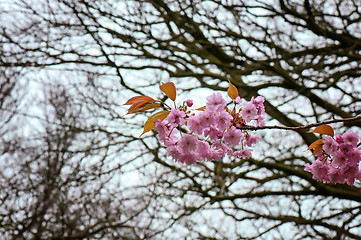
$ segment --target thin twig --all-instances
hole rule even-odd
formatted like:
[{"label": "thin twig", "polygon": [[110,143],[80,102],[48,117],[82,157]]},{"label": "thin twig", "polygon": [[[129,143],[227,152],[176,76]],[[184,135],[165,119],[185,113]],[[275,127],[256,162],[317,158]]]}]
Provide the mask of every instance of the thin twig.
[{"label": "thin twig", "polygon": [[306,125],[294,127],[280,126],[275,125],[271,126],[257,126],[259,127],[254,126],[250,126],[246,125],[246,126],[239,127],[239,129],[252,130],[272,129],[295,130],[294,131],[302,130],[310,128],[319,126],[321,125],[334,123],[341,122],[348,122],[352,121],[361,120],[361,116],[356,116],[356,117],[340,119],[335,119],[318,123],[314,123]]}]

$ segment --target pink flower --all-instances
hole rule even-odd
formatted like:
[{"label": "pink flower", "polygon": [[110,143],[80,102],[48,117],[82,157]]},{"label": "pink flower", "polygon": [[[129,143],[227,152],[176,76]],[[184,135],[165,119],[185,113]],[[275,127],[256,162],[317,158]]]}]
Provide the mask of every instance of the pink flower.
[{"label": "pink flower", "polygon": [[158,133],[158,139],[167,146],[174,145],[178,140],[178,139],[175,135],[178,131],[174,128],[170,126],[171,125],[165,123],[165,121],[160,121],[159,119],[154,122],[154,128]]},{"label": "pink flower", "polygon": [[205,136],[209,136],[209,138],[213,141],[220,139],[223,137],[223,133],[216,128],[217,127],[211,126],[205,129],[204,130],[204,134]]},{"label": "pink flower", "polygon": [[230,114],[223,109],[215,115],[215,118],[216,124],[219,130],[222,131],[228,128],[230,125],[232,117]]},{"label": "pink flower", "polygon": [[346,182],[349,185],[353,185],[355,180],[356,175],[357,175],[359,170],[358,165],[344,164],[341,169],[341,173],[345,176]]},{"label": "pink flower", "polygon": [[315,156],[318,160],[323,162],[328,161],[329,161],[328,156],[326,155],[321,151],[316,154],[315,155]]},{"label": "pink flower", "polygon": [[158,137],[160,141],[164,142],[165,138],[169,136],[170,131],[164,122],[165,121],[161,121],[162,120],[159,120],[159,119],[154,122],[154,128],[158,133]]},{"label": "pink flower", "polygon": [[193,105],[193,100],[191,99],[189,99],[185,101],[187,106],[190,107],[194,106]]},{"label": "pink flower", "polygon": [[180,152],[177,146],[174,145],[172,146],[167,147],[167,156],[173,157],[172,158],[176,161],[178,161],[179,158],[181,153]]},{"label": "pink flower", "polygon": [[190,116],[187,121],[187,125],[190,131],[191,131],[197,134],[197,135],[201,135],[203,131],[203,126],[201,124],[200,118],[197,116]]},{"label": "pink flower", "polygon": [[179,125],[184,125],[185,122],[184,117],[186,116],[185,112],[181,111],[177,109],[172,109],[171,111],[166,118],[166,120],[171,126],[176,127]]},{"label": "pink flower", "polygon": [[204,128],[215,125],[216,121],[215,123],[215,117],[213,112],[207,110],[203,112],[199,115],[200,123],[200,125],[204,127]]},{"label": "pink flower", "polygon": [[344,144],[340,144],[339,149],[343,154],[347,155],[354,149],[352,145],[350,144],[342,143]]},{"label": "pink flower", "polygon": [[261,126],[265,126],[265,124],[264,119],[262,115],[257,115],[255,119],[256,120],[256,124],[257,128],[259,126],[263,127]]},{"label": "pink flower", "polygon": [[338,143],[337,145],[336,141],[332,138],[333,137],[327,136],[323,142],[323,146],[322,147],[324,151],[328,154],[331,154],[337,150]]},{"label": "pink flower", "polygon": [[332,167],[330,167],[329,172],[329,178],[332,183],[338,183],[342,184],[345,183],[346,180],[344,176],[339,169]]},{"label": "pink flower", "polygon": [[344,140],[344,142],[350,144],[354,147],[357,147],[357,144],[359,140],[358,135],[352,131],[347,131],[349,132],[344,133],[342,136]]},{"label": "pink flower", "polygon": [[304,170],[308,172],[312,173],[312,168],[310,164],[308,163],[306,163],[305,166]]},{"label": "pink flower", "polygon": [[240,141],[243,137],[242,131],[238,129],[233,126],[228,130],[228,131],[224,133],[223,138],[226,143],[230,146],[238,145]]},{"label": "pink flower", "polygon": [[251,101],[254,105],[259,106],[263,105],[265,99],[263,98],[265,97],[259,96],[255,97],[257,98],[252,97]]},{"label": "pink flower", "polygon": [[358,164],[361,160],[361,151],[356,148],[354,148],[348,155],[348,160],[350,163],[351,164]]},{"label": "pink flower", "polygon": [[184,134],[180,139],[177,144],[178,145],[171,145],[167,147],[167,155],[172,157],[175,161],[180,162],[186,164],[194,164],[200,157],[198,153],[196,152],[198,147],[198,141],[199,141],[195,136],[187,134]]},{"label": "pink flower", "polygon": [[234,99],[235,104],[238,104],[242,102],[241,98],[238,96],[237,95],[236,99]]},{"label": "pink flower", "polygon": [[212,144],[212,148],[214,149],[221,150],[223,152],[223,156],[227,155],[225,154],[232,155],[233,153],[233,152],[232,148],[225,144],[221,142],[215,142]]},{"label": "pink flower", "polygon": [[198,152],[201,158],[209,159],[211,155],[210,153],[211,149],[209,143],[204,141],[199,141],[198,144]]},{"label": "pink flower", "polygon": [[[323,150],[315,155],[317,159],[312,165],[306,164],[305,167],[305,171],[311,172],[313,174],[313,178],[324,182],[341,183],[346,183],[352,186],[358,177],[359,171],[359,164],[361,160],[361,151],[357,149],[357,146],[353,147],[354,142],[352,134],[350,134],[350,140],[347,134],[345,138],[341,135],[337,135],[335,140],[331,137],[326,137],[324,141]],[[326,175],[326,169],[328,173]]]},{"label": "pink flower", "polygon": [[210,161],[217,161],[221,160],[225,155],[225,152],[221,149],[217,149],[211,148],[210,155],[211,156],[207,159]]},{"label": "pink flower", "polygon": [[226,106],[227,103],[223,98],[221,94],[222,93],[214,93],[206,98],[206,109],[212,111],[218,111],[222,109]]},{"label": "pink flower", "polygon": [[166,147],[170,146],[175,145],[176,141],[177,143],[179,139],[172,133],[170,136],[165,138],[163,142],[165,146],[168,146]]},{"label": "pink flower", "polygon": [[257,110],[257,114],[260,115],[261,115],[265,113],[265,109],[263,104],[265,99],[261,96],[257,96],[256,98],[252,97],[251,102],[253,104],[254,104]]},{"label": "pink flower", "polygon": [[343,137],[340,135],[336,135],[335,140],[337,143],[342,143],[343,141]]},{"label": "pink flower", "polygon": [[257,114],[257,109],[255,105],[250,102],[248,102],[244,104],[240,113],[243,119],[247,122],[249,122],[255,118]]},{"label": "pink flower", "polygon": [[243,141],[243,144],[250,147],[254,144],[256,143],[259,138],[259,136],[255,136],[247,135],[246,136]]},{"label": "pink flower", "polygon": [[315,160],[310,166],[309,164],[305,167],[305,171],[311,172],[313,175],[313,179],[315,179],[319,181],[328,182],[330,182],[328,174],[329,166],[330,165],[325,164],[318,160]]},{"label": "pink flower", "polygon": [[194,153],[183,153],[179,156],[178,160],[179,162],[189,165],[194,164],[198,159],[196,154]]},{"label": "pink flower", "polygon": [[199,140],[195,136],[188,134],[183,134],[179,141],[178,142],[178,147],[183,154],[191,152],[196,151],[198,146],[198,142]]},{"label": "pink flower", "polygon": [[233,154],[233,156],[238,157],[243,159],[248,158],[250,158],[252,156],[251,149],[244,149],[236,151]]},{"label": "pink flower", "polygon": [[334,153],[332,163],[334,166],[338,166],[338,167],[343,165],[346,164],[347,159],[346,158],[345,154],[339,151],[338,151]]}]

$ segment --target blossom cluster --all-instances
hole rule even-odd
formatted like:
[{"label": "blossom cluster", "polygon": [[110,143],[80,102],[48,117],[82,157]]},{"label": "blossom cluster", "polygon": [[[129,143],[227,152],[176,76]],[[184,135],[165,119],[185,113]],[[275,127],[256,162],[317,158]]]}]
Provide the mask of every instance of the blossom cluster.
[{"label": "blossom cluster", "polygon": [[247,131],[239,129],[252,121],[257,126],[264,126],[263,114],[265,113],[263,102],[264,98],[259,96],[246,103],[236,111],[242,101],[238,96],[233,101],[234,106],[232,111],[227,109],[227,103],[220,93],[214,93],[206,98],[206,108],[196,114],[188,110],[193,104],[192,100],[185,101],[182,106],[171,110],[167,117],[162,121],[157,119],[153,128],[157,131],[159,140],[166,146],[167,155],[171,157],[176,161],[186,164],[193,164],[198,161],[216,161],[221,159],[227,155],[242,158],[247,158],[251,157],[251,149],[245,147],[250,147],[257,142],[259,136],[251,136]]},{"label": "blossom cluster", "polygon": [[361,172],[359,168],[359,164],[361,160],[361,151],[357,147],[359,139],[357,134],[352,131],[348,131],[342,135],[336,135],[336,137],[327,136],[323,141],[322,149],[314,155],[318,158],[311,164],[305,164],[305,170],[312,173],[314,179],[327,183],[346,183],[353,186],[355,179],[361,180]]}]

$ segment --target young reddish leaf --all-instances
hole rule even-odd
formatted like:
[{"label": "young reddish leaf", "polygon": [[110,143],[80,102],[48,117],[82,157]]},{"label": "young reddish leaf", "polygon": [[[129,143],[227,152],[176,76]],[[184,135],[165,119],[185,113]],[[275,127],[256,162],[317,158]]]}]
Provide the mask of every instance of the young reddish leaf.
[{"label": "young reddish leaf", "polygon": [[137,96],[130,98],[127,102],[122,105],[131,105],[136,102],[138,101],[145,100],[150,100],[148,101],[154,100],[154,99],[148,96]]},{"label": "young reddish leaf", "polygon": [[235,100],[238,95],[238,91],[236,87],[231,83],[229,79],[228,78],[229,83],[229,87],[227,91],[228,96],[233,100],[234,98]]},{"label": "young reddish leaf", "polygon": [[[141,107],[150,102],[151,101],[149,100],[139,100],[141,101],[137,101],[132,104],[128,110],[128,114],[129,113],[134,110]],[[153,101],[151,102],[152,104],[153,102]]]},{"label": "young reddish leaf", "polygon": [[328,135],[332,137],[334,136],[334,131],[332,127],[328,125],[322,125],[317,127],[313,130],[308,132],[323,134]]},{"label": "young reddish leaf", "polygon": [[163,120],[167,117],[170,112],[171,111],[162,111],[155,113],[148,118],[144,125],[144,129],[142,133],[139,137],[140,137],[145,133],[151,131],[154,127],[154,122],[159,119],[162,121]]},{"label": "young reddish leaf", "polygon": [[128,113],[127,114],[142,112],[146,111],[147,110],[157,108],[161,106],[162,105],[158,102],[152,102],[154,101],[147,103],[146,104],[142,106],[132,110],[128,110]]},{"label": "young reddish leaf", "polygon": [[325,139],[319,139],[317,140],[310,144],[310,145],[307,150],[309,150],[317,148],[318,146],[322,146],[323,144],[323,140]]},{"label": "young reddish leaf", "polygon": [[159,87],[162,92],[166,94],[166,96],[167,96],[173,101],[175,101],[176,97],[176,90],[175,86],[173,82],[169,82],[167,83],[162,83]]},{"label": "young reddish leaf", "polygon": [[318,145],[318,146],[314,148],[312,155],[316,155],[318,152],[322,151],[322,145]]}]

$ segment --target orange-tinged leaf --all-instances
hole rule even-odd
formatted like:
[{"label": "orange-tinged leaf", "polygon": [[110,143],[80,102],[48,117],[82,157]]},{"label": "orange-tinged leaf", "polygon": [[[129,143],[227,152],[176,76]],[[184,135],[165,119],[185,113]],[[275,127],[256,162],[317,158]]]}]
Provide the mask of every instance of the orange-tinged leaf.
[{"label": "orange-tinged leaf", "polygon": [[154,99],[148,96],[137,96],[130,98],[127,102],[122,105],[131,105],[136,102],[138,101],[145,100],[150,100],[148,101],[154,100]]},{"label": "orange-tinged leaf", "polygon": [[308,132],[323,134],[328,135],[333,137],[334,135],[334,131],[332,127],[328,125],[324,124],[324,125],[319,126],[314,129],[314,130]]},{"label": "orange-tinged leaf", "polygon": [[139,100],[141,101],[137,101],[132,104],[128,110],[128,112],[129,112],[133,110],[141,107],[150,102],[150,100]]},{"label": "orange-tinged leaf", "polygon": [[319,139],[317,140],[310,144],[310,145],[307,150],[315,149],[316,148],[323,145],[323,140],[325,139]]},{"label": "orange-tinged leaf", "polygon": [[319,145],[315,148],[314,149],[312,155],[316,155],[318,152],[322,151],[322,145]]},{"label": "orange-tinged leaf", "polygon": [[159,119],[162,121],[163,120],[167,117],[170,112],[171,111],[162,111],[155,113],[148,118],[144,125],[144,129],[141,135],[139,136],[141,136],[145,133],[151,131],[154,127],[154,122]]},{"label": "orange-tinged leaf", "polygon": [[162,83],[159,87],[162,92],[166,94],[166,96],[167,96],[173,101],[175,101],[176,97],[176,90],[175,86],[173,82],[169,82],[167,83]]},{"label": "orange-tinged leaf", "polygon": [[228,78],[229,83],[229,87],[227,91],[228,96],[233,100],[234,98],[235,100],[238,95],[238,91],[236,87],[231,83],[229,79]]},{"label": "orange-tinged leaf", "polygon": [[197,108],[196,110],[203,111],[206,109],[206,106],[202,106],[204,107]]},{"label": "orange-tinged leaf", "polygon": [[157,108],[161,106],[162,105],[158,102],[149,102],[142,106],[132,110],[128,110],[128,113],[127,114],[142,112],[146,111],[147,110]]}]

